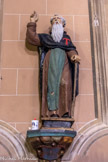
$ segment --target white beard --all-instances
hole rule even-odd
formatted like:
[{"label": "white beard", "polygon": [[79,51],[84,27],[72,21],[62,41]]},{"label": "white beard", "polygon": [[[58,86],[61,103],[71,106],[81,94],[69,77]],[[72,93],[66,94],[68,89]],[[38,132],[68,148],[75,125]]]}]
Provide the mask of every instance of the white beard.
[{"label": "white beard", "polygon": [[52,34],[51,35],[54,41],[56,42],[60,42],[63,36],[64,30],[64,29],[62,25],[63,24],[55,24],[57,23],[53,24],[52,29]]}]

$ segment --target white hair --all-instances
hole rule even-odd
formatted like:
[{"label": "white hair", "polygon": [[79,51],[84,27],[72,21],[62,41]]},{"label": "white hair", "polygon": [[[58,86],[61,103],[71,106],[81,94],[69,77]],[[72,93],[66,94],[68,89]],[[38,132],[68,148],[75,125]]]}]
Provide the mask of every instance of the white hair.
[{"label": "white hair", "polygon": [[52,27],[52,31],[51,35],[54,41],[56,42],[60,42],[63,36],[64,30],[64,29],[61,23],[56,24],[55,22]]},{"label": "white hair", "polygon": [[64,28],[66,24],[66,20],[61,16],[57,14],[55,14],[52,18],[51,16],[50,22],[52,25],[52,22],[55,16],[58,16],[61,20]]}]

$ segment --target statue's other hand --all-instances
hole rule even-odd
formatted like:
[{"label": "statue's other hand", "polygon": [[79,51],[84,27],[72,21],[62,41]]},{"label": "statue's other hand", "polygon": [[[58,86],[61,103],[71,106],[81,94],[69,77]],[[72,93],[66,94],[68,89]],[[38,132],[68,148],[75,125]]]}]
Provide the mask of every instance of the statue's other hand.
[{"label": "statue's other hand", "polygon": [[30,17],[30,22],[37,22],[39,18],[38,14],[37,14],[35,10],[32,15]]},{"label": "statue's other hand", "polygon": [[80,55],[74,55],[71,57],[71,61],[74,62],[80,63],[80,59],[81,60],[79,56]]}]

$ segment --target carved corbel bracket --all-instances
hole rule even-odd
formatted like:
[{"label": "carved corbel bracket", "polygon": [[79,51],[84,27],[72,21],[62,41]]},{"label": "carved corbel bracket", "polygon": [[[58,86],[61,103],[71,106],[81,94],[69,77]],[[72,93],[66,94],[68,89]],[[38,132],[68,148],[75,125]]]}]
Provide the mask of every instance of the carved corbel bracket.
[{"label": "carved corbel bracket", "polygon": [[[54,119],[50,120],[48,119],[44,119],[42,123],[43,123],[43,127],[41,129],[37,130],[28,130],[27,133],[27,140],[32,147],[36,152],[37,153],[37,157],[42,160],[49,161],[59,161],[67,150],[73,141],[73,140],[76,135],[76,131],[75,131],[71,128],[70,128],[72,124],[74,121],[71,119]],[[64,128],[63,129],[63,124],[66,127]],[[61,125],[62,125],[62,127],[58,127]],[[55,129],[54,127],[55,125]]]}]

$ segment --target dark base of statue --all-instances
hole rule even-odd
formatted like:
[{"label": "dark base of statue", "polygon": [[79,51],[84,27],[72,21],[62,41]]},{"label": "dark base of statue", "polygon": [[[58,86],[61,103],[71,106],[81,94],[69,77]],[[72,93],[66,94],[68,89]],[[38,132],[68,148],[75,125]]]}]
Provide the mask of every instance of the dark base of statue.
[{"label": "dark base of statue", "polygon": [[76,131],[74,131],[71,127],[74,122],[74,120],[70,118],[42,118],[42,128],[38,130],[28,130],[27,133],[27,140],[36,152],[39,159],[44,160],[51,162],[54,160],[60,160],[71,144],[73,140],[76,135]]}]

